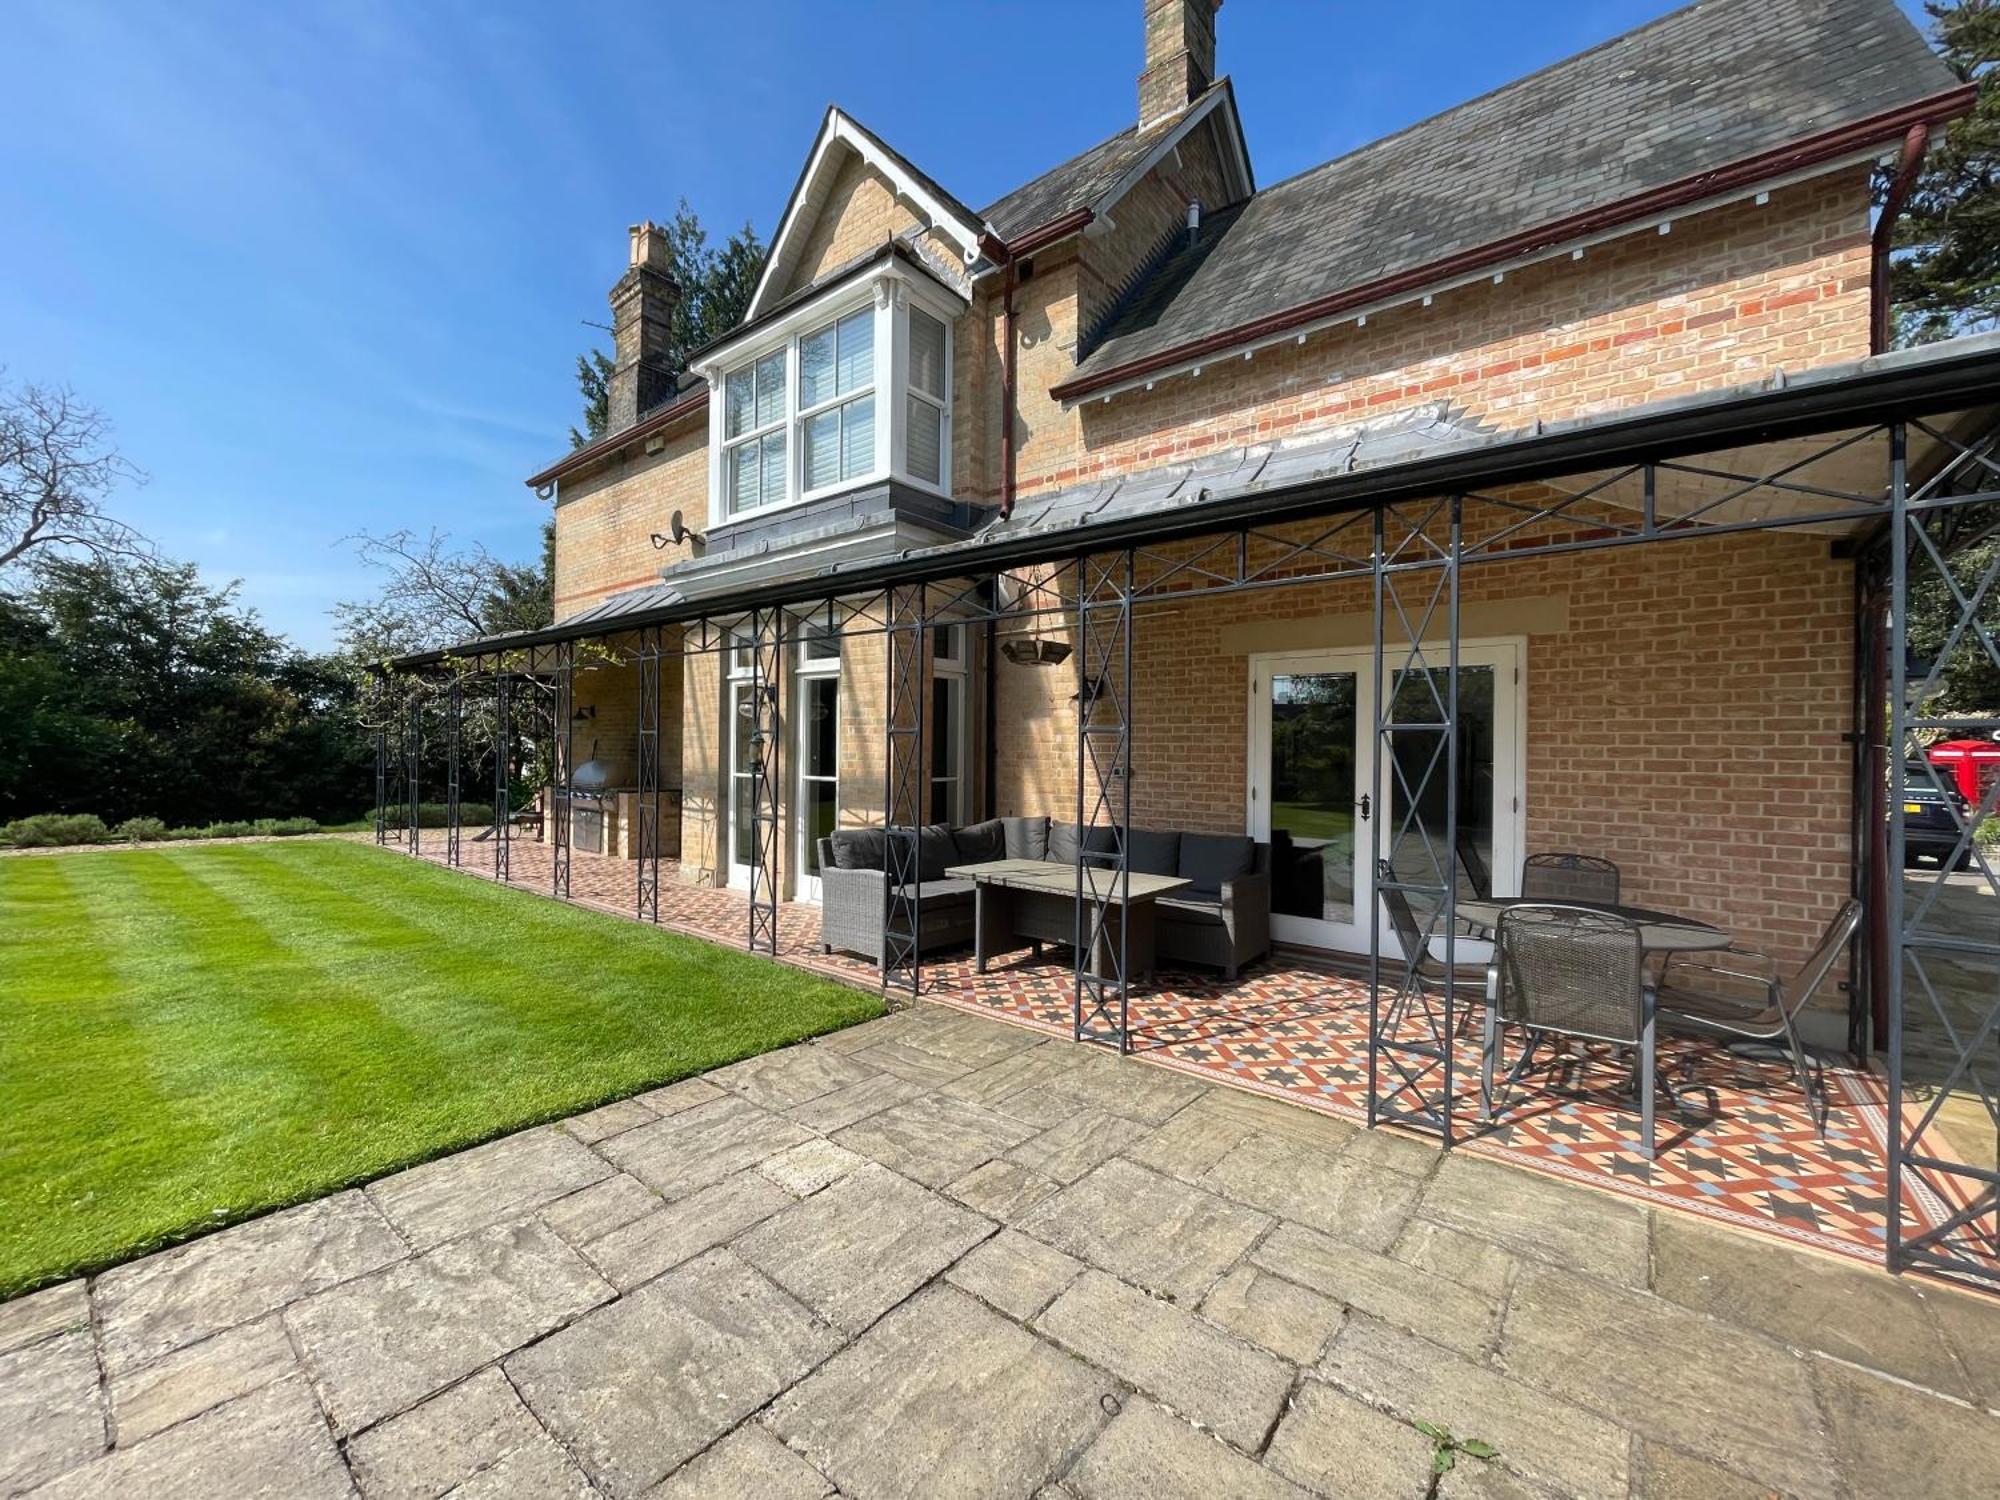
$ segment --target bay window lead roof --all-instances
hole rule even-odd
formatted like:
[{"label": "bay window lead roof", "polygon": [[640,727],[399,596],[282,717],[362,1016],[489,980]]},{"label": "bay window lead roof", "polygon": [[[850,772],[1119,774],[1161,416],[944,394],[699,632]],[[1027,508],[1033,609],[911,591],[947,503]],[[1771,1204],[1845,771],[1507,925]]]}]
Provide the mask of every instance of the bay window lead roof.
[{"label": "bay window lead roof", "polygon": [[1730,165],[1953,89],[1958,82],[1891,0],[1704,0],[1254,194],[1241,205],[1210,217],[1191,244],[1164,263],[1096,344],[1069,384],[1074,385],[1273,315]]}]

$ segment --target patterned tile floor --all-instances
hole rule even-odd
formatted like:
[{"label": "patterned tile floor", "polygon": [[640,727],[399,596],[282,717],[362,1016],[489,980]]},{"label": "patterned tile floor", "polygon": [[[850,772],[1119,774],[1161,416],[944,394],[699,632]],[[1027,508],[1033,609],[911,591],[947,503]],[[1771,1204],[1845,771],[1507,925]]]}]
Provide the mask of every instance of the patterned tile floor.
[{"label": "patterned tile floor", "polygon": [[[1634,1149],[1639,1113],[1623,1090],[1628,1070],[1589,1059],[1559,1079],[1552,1071],[1531,1072],[1504,1101],[1490,1127],[1478,1124],[1477,1039],[1468,1035],[1455,1067],[1458,1117],[1475,1133],[1462,1150],[1876,1264],[1886,1236],[1886,1097],[1875,1074],[1828,1066],[1830,1113],[1824,1138],[1817,1132],[1788,1068],[1678,1038],[1667,1044],[1664,1062],[1688,1113],[1660,1101],[1657,1157],[1650,1162]],[[1230,983],[1206,972],[1162,970],[1155,987],[1131,997],[1134,1054],[1154,1063],[1359,1122],[1367,1117],[1367,986],[1351,972],[1292,953],[1281,953]],[[953,952],[926,963],[923,991],[932,1001],[1064,1036],[1072,1029],[1072,978],[1065,956],[1012,955],[977,975],[969,954]],[[747,940],[747,904],[742,894],[662,879],[659,905],[662,924],[738,946]],[[875,966],[850,956],[820,953],[816,908],[786,903],[780,913],[780,959],[872,987]],[[635,869],[629,862],[576,853],[572,863],[572,899],[623,916],[634,914]],[[542,845],[517,842],[510,851],[512,884],[549,893],[549,851]],[[1941,1224],[1951,1209],[1925,1191],[1906,1191],[1906,1209],[1919,1224]],[[467,838],[461,868],[491,878],[492,846]],[[442,861],[443,839],[425,838],[421,854]],[[1926,1142],[1937,1155],[1951,1150],[1935,1130]]]}]

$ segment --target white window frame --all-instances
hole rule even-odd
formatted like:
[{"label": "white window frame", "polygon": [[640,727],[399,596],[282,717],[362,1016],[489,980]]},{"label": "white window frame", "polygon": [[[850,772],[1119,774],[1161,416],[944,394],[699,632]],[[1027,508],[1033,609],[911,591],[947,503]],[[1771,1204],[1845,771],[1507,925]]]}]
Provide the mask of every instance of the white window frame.
[{"label": "white window frame", "polygon": [[[951,497],[953,376],[955,323],[967,304],[899,259],[890,256],[861,280],[832,288],[714,354],[696,369],[710,384],[709,517],[711,527],[733,525],[811,503],[831,495],[888,479],[946,498]],[[874,400],[874,462],[866,472],[810,491],[805,488],[804,420],[862,397],[860,387],[809,407],[801,407],[801,342],[873,303],[873,377],[864,392]],[[908,473],[909,311],[913,306],[944,326],[943,393],[916,391],[914,396],[941,411],[940,474],[936,482]],[[786,434],[786,497],[732,513],[728,507],[729,456],[741,445],[781,430]],[[785,411],[779,420],[733,436],[726,436],[728,378],[783,350],[786,370]]]},{"label": "white window frame", "polygon": [[[783,434],[786,445],[786,487],[788,496],[793,488],[792,470],[797,463],[795,434],[788,429],[789,416],[796,402],[797,359],[795,349],[788,353],[784,363],[785,397],[778,416],[769,422],[754,426],[734,436],[727,436],[727,383],[725,379],[717,393],[725,408],[722,414],[722,458],[720,476],[724,488],[719,498],[723,512],[728,513],[727,487],[733,475],[732,457],[737,450],[753,443],[761,446],[763,439],[773,434]],[[766,350],[761,356],[737,365],[728,373],[732,376],[751,375],[753,381],[752,416],[754,421],[756,401],[754,372],[775,351]],[[764,504],[731,514],[738,517],[756,514],[775,506]],[[759,482],[761,490],[763,469],[759,458]]]},{"label": "white window frame", "polygon": [[[955,743],[951,766],[942,779],[928,765],[925,769],[928,820],[961,826],[970,820],[968,801],[968,766],[971,719],[970,707],[971,679],[968,626],[957,622],[945,622],[931,628],[948,632],[952,653],[942,656],[935,654],[935,635],[930,640],[930,660],[933,699],[939,683],[947,680],[955,684],[955,707],[952,717]],[[933,805],[938,780],[949,782],[951,807],[941,811]]]},{"label": "white window frame", "polygon": [[[792,340],[789,360],[799,372],[799,388],[789,393],[788,405],[792,408],[790,441],[796,454],[790,487],[803,504],[874,479],[880,466],[880,427],[870,437],[877,454],[867,470],[853,477],[837,477],[832,483],[813,489],[806,487],[806,454],[805,431],[808,421],[829,411],[834,411],[866,398],[872,401],[876,423],[880,423],[882,403],[878,398],[882,362],[875,356],[871,341],[871,367],[867,384],[829,397],[809,407],[803,405],[803,343],[822,333],[835,333],[835,367],[840,363],[837,329],[866,304],[857,303],[803,330]],[[877,316],[871,328],[871,339],[881,336],[881,318]],[[845,455],[844,420],[838,441],[840,455]]]},{"label": "white window frame", "polygon": [[724,678],[722,688],[724,731],[723,759],[724,801],[722,864],[727,888],[749,890],[751,882],[751,867],[736,861],[739,816],[737,805],[739,734],[754,732],[755,707],[753,702],[751,722],[746,726],[737,702],[739,689],[747,693],[754,679],[753,664],[748,654],[756,649],[748,634],[740,634],[736,624],[725,627],[728,645],[724,653]]},{"label": "white window frame", "polygon": [[840,769],[843,736],[841,694],[844,689],[840,630],[830,632],[837,651],[830,657],[812,657],[808,651],[813,626],[808,623],[801,634],[794,663],[794,689],[799,727],[793,753],[797,763],[794,822],[796,830],[797,860],[796,900],[816,902],[822,899],[820,879],[809,872],[809,845],[812,835],[808,818],[809,800],[806,794],[806,782],[815,778],[808,775],[807,736],[812,732],[806,706],[809,681],[831,679],[836,682],[834,739],[834,773],[832,778],[837,824],[841,784]]}]

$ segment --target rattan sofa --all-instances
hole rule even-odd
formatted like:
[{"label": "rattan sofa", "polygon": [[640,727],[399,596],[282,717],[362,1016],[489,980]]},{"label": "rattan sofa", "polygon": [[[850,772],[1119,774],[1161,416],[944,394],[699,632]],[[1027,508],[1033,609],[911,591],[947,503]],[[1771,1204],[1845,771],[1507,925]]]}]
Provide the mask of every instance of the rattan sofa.
[{"label": "rattan sofa", "polygon": [[[1134,829],[1128,835],[1128,866],[1135,872],[1178,876],[1192,881],[1187,889],[1157,900],[1157,959],[1220,968],[1228,979],[1270,950],[1270,851],[1247,836]],[[955,829],[933,824],[919,831],[921,947],[926,952],[971,942],[974,928],[974,885],[943,873],[952,866],[1009,858],[1075,862],[1079,837],[1078,826],[1041,816],[1002,818]],[[889,900],[886,834],[874,829],[841,829],[818,841],[824,952],[847,951],[882,962]],[[1087,848],[1108,848],[1113,833],[1106,827],[1081,831]]]}]

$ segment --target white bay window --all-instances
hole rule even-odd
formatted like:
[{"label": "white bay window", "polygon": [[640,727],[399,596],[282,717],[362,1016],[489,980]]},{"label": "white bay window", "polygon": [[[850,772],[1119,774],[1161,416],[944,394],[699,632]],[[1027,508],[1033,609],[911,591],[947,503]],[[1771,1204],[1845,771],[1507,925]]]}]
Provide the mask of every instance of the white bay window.
[{"label": "white bay window", "polygon": [[700,370],[711,385],[711,523],[718,524],[819,498],[859,485],[890,479],[949,494],[951,319],[960,309],[949,294],[914,279],[893,261],[864,283],[831,290],[719,354]]}]

